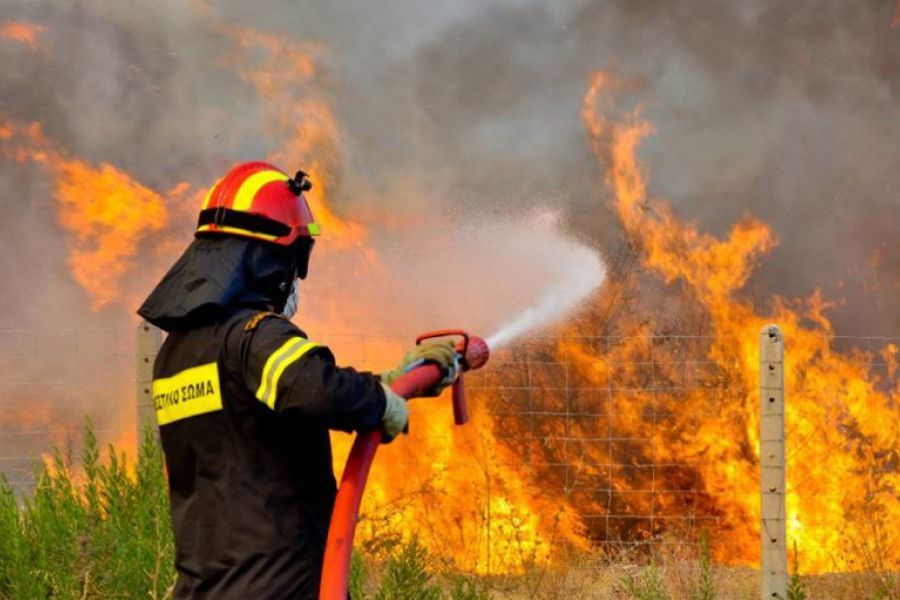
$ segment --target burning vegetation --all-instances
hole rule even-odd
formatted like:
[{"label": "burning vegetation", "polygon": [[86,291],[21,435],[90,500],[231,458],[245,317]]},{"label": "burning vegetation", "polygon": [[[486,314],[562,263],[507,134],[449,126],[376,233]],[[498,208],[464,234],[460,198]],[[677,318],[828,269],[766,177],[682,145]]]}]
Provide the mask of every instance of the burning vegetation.
[{"label": "burning vegetation", "polygon": [[[610,438],[626,442],[593,445],[584,464],[604,467],[581,473],[580,478],[608,483],[608,492],[585,501],[601,513],[622,502],[617,511],[637,516],[657,515],[657,520],[624,519],[616,531],[600,530],[600,536],[652,537],[664,533],[670,516],[688,517],[702,526],[702,517],[714,517],[719,534],[714,551],[721,562],[751,564],[758,560],[759,481],[758,464],[758,331],[768,322],[780,323],[787,339],[788,531],[809,570],[824,571],[862,568],[867,558],[882,552],[896,563],[900,553],[900,537],[891,525],[900,519],[898,460],[899,443],[897,345],[886,344],[878,357],[856,350],[843,354],[833,349],[834,333],[825,312],[828,306],[818,293],[799,301],[773,297],[769,311],[761,311],[741,291],[757,261],[778,243],[767,224],[749,216],[736,223],[724,239],[718,239],[678,220],[664,201],[648,198],[644,168],[637,157],[638,144],[653,131],[638,109],[616,112],[616,101],[628,86],[608,72],[595,73],[585,98],[583,116],[592,149],[603,168],[615,211],[627,234],[627,244],[651,277],[660,278],[679,293],[680,306],[668,314],[648,314],[627,303],[627,287],[641,285],[640,277],[626,271],[596,299],[593,308],[580,315],[570,333],[590,331],[624,337],[602,348],[572,338],[559,341],[555,357],[570,364],[592,388],[612,391],[612,399],[592,403],[601,412],[608,409]],[[868,366],[874,361],[890,365],[882,377],[872,377]],[[699,495],[681,494],[686,482],[696,481]],[[639,446],[627,445],[628,438],[647,440]],[[695,338],[682,336],[685,331],[697,333]],[[653,373],[643,369],[652,361]]]},{"label": "burning vegetation", "polygon": [[[364,501],[359,531],[364,550],[376,556],[414,535],[445,563],[478,573],[518,572],[555,559],[566,551],[613,550],[627,544],[676,540],[693,542],[703,528],[713,532],[712,550],[718,562],[753,565],[759,552],[758,367],[757,333],[766,322],[779,322],[787,338],[788,532],[809,572],[871,568],[871,555],[891,557],[883,569],[900,569],[900,443],[898,346],[838,351],[824,296],[756,300],[744,289],[758,264],[779,242],[771,227],[757,216],[743,216],[720,238],[680,219],[665,201],[650,197],[638,148],[654,129],[639,108],[622,109],[632,85],[609,72],[597,72],[590,81],[580,116],[598,167],[597,189],[605,188],[624,237],[619,250],[607,252],[612,269],[607,284],[590,295],[577,313],[543,337],[505,352],[496,367],[481,377],[470,426],[453,429],[447,406],[420,400],[413,406],[410,435],[379,452]],[[393,236],[426,214],[399,217],[390,210],[364,210],[368,221],[345,217],[346,198],[339,195],[345,164],[340,128],[318,57],[323,47],[217,22],[222,65],[253,91],[253,109],[265,125],[265,155],[276,164],[303,165],[316,183],[309,200],[328,241],[316,249],[311,276],[319,302],[303,317],[310,332],[360,332],[331,339],[339,357],[364,358],[372,369],[386,366],[410,340],[396,336],[361,336],[385,331],[406,333],[421,322],[387,301],[378,315],[359,308],[358,296],[383,289],[395,274],[371,243],[378,229]],[[8,161],[33,164],[51,181],[57,222],[64,233],[69,269],[95,310],[129,308],[182,247],[206,185],[197,179],[166,186],[144,182],[113,160],[84,159],[43,133],[42,123],[11,119],[0,123],[0,152]],[[37,48],[43,26],[6,22],[0,36]],[[335,435],[336,467],[344,462],[351,438]],[[659,290],[668,295],[663,310],[644,301]],[[881,375],[869,373],[875,359],[889,366]],[[241,140],[222,140],[225,155]]]}]

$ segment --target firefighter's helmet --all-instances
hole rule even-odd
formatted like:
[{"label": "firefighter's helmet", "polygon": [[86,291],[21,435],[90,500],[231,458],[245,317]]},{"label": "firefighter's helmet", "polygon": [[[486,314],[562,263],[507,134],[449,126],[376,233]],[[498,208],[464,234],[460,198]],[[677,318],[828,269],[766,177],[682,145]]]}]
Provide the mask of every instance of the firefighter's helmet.
[{"label": "firefighter's helmet", "polygon": [[300,171],[292,178],[276,167],[264,162],[249,162],[235,166],[209,190],[202,204],[196,232],[197,236],[228,235],[268,241],[283,246],[290,246],[300,238],[309,238],[319,235],[319,231],[303,193],[311,188],[311,183],[306,173]]}]

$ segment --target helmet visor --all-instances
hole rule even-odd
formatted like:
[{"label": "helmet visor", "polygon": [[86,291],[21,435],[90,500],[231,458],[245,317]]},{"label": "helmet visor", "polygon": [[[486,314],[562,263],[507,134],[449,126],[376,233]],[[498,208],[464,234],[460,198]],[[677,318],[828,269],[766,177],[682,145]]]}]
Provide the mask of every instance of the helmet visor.
[{"label": "helmet visor", "polygon": [[296,259],[297,269],[297,277],[304,280],[307,276],[310,258],[315,242],[314,238],[302,237],[296,240],[292,246],[293,251]]}]

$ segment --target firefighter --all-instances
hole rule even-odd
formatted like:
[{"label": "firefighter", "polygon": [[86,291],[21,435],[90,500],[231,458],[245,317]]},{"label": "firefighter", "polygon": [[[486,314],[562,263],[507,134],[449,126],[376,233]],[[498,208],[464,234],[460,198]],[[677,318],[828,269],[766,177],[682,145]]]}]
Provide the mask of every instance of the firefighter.
[{"label": "firefighter", "polygon": [[208,191],[201,209],[195,239],[138,310],[140,316],[169,333],[154,363],[153,399],[167,468],[176,553],[175,598],[317,598],[327,531],[336,491],[328,429],[362,431],[381,426],[388,442],[407,427],[406,402],[386,387],[410,365],[432,360],[448,375],[433,393],[437,394],[455,378],[457,356],[450,341],[415,347],[395,370],[382,376],[337,366],[330,349],[311,340],[290,321],[297,307],[298,281],[307,277],[310,255],[319,230],[303,194],[312,186],[303,171],[291,178],[273,165],[255,161],[234,167]]}]

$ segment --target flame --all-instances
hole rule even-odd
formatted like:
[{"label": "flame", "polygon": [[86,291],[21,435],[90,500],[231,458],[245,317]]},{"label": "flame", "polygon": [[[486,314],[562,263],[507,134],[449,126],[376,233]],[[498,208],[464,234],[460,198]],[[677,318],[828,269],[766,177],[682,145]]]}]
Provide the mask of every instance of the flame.
[{"label": "flame", "polygon": [[331,208],[327,198],[340,164],[338,128],[327,98],[322,96],[315,55],[322,50],[317,45],[292,42],[281,37],[249,29],[222,25],[222,29],[235,39],[240,53],[236,56],[237,70],[242,79],[253,85],[259,94],[267,126],[266,134],[277,141],[278,149],[269,154],[269,160],[288,169],[297,164],[310,174],[314,187],[307,195],[313,214],[329,237],[329,244],[342,248],[348,247],[364,248],[367,235],[365,227],[350,219],[339,217]]},{"label": "flame", "polygon": [[45,27],[41,25],[33,23],[26,23],[14,21],[8,21],[0,27],[0,38],[8,39],[28,45],[33,50],[38,50],[38,35],[44,31]]},{"label": "flame", "polygon": [[[490,413],[474,410],[473,423],[462,429],[452,427],[445,400],[412,404],[412,433],[381,449],[372,470],[362,508],[358,540],[373,553],[388,549],[388,541],[417,535],[439,558],[474,572],[517,572],[536,562],[547,561],[563,542],[586,548],[577,515],[563,501],[546,499],[520,468],[520,460],[495,438]],[[328,301],[302,325],[311,332],[346,332],[353,322],[371,323],[371,316],[359,314],[358,295],[387,276],[386,268],[370,245],[371,227],[335,212],[330,194],[341,171],[342,158],[339,130],[314,58],[322,48],[243,28],[220,25],[236,43],[237,53],[228,59],[242,78],[257,90],[266,124],[266,134],[276,148],[268,158],[281,166],[298,165],[310,172],[315,186],[307,198],[323,231],[321,250],[317,246],[311,285]],[[341,337],[332,346],[342,361],[367,368],[388,367],[384,357],[400,357],[411,340],[384,337],[380,338]],[[350,449],[353,437],[338,433],[332,435],[338,477]],[[388,228],[397,226],[390,215],[379,215],[373,226]],[[347,288],[348,277],[357,280],[359,288],[351,292]],[[392,315],[396,322],[405,322],[404,315]]]},{"label": "flame", "polygon": [[[654,130],[639,109],[617,115],[614,99],[630,85],[607,73],[596,73],[585,95],[582,115],[590,146],[602,165],[617,217],[647,273],[682,292],[691,309],[678,317],[704,322],[704,336],[686,340],[664,335],[671,323],[655,314],[631,314],[620,308],[628,293],[644,283],[636,276],[621,276],[562,332],[545,358],[563,363],[584,385],[563,400],[595,409],[608,428],[572,419],[531,436],[521,436],[524,425],[490,410],[513,386],[517,368],[510,363],[483,376],[502,389],[475,393],[470,426],[453,429],[445,399],[413,402],[410,435],[380,449],[365,497],[358,538],[371,553],[385,550],[393,540],[417,534],[439,558],[460,568],[483,573],[517,572],[553,559],[566,547],[588,550],[589,540],[650,539],[676,529],[676,523],[714,523],[722,534],[714,539],[719,561],[752,564],[759,549],[757,339],[760,326],[773,320],[782,325],[788,341],[789,534],[798,544],[805,570],[852,569],[875,542],[890,556],[900,556],[900,533],[875,524],[900,521],[896,461],[900,426],[896,417],[898,347],[889,344],[881,351],[888,373],[880,379],[867,377],[868,353],[836,353],[826,303],[818,293],[797,302],[776,298],[763,314],[741,293],[758,261],[777,245],[776,236],[764,222],[746,215],[721,239],[680,220],[664,201],[649,198],[638,147]],[[324,233],[310,279],[316,296],[328,299],[303,325],[312,332],[342,332],[373,319],[360,313],[358,297],[383,279],[387,269],[369,243],[376,227],[391,230],[417,226],[416,218],[371,214],[365,224],[342,213],[343,198],[335,196],[343,164],[341,133],[317,59],[322,47],[223,23],[220,32],[233,46],[222,62],[257,92],[265,129],[256,133],[269,149],[267,158],[283,168],[301,167],[311,173],[315,186],[308,198]],[[0,152],[10,160],[34,163],[51,175],[60,225],[67,234],[70,271],[97,309],[116,303],[136,304],[126,280],[138,271],[138,255],[169,263],[184,245],[172,223],[190,220],[203,192],[189,181],[156,191],[112,163],[82,161],[43,134],[40,126],[0,122]],[[406,339],[348,336],[329,341],[343,362],[375,369],[402,355]],[[551,413],[569,409],[548,385],[550,365],[534,376],[538,395]],[[603,347],[568,334],[604,330],[611,322],[625,336]],[[554,465],[579,457],[577,468],[559,486],[551,467],[522,459],[527,454]],[[702,358],[688,386],[676,365],[697,354]],[[335,434],[335,466],[344,464],[351,437]],[[409,322],[390,305],[379,316],[397,324]],[[604,402],[616,403],[603,413],[596,390],[612,390]],[[609,443],[589,445],[577,441],[604,436]],[[652,352],[655,371],[648,373],[646,356]],[[581,488],[609,488],[591,496]]]},{"label": "flame", "polygon": [[[648,338],[666,328],[662,319],[621,319],[628,336],[611,349],[598,350],[572,338],[558,343],[557,357],[574,363],[582,376],[598,387],[612,386],[642,390],[617,407],[615,437],[649,440],[645,448],[633,447],[620,455],[600,449],[591,462],[621,466],[629,472],[613,478],[611,486],[618,493],[654,487],[661,490],[641,506],[640,495],[625,510],[638,515],[697,514],[715,517],[723,534],[715,549],[719,560],[730,563],[754,563],[759,553],[758,397],[758,331],[768,322],[780,323],[787,341],[786,365],[788,449],[788,535],[797,545],[805,571],[863,569],[862,558],[871,544],[877,523],[880,549],[896,566],[900,551],[900,531],[889,524],[900,522],[899,478],[896,467],[900,436],[900,422],[897,418],[896,345],[882,350],[889,367],[888,379],[870,378],[867,366],[872,357],[860,351],[842,355],[833,349],[834,333],[826,314],[829,306],[818,292],[804,300],[773,299],[771,312],[763,315],[741,292],[759,258],[772,250],[777,241],[767,224],[745,215],[722,240],[698,230],[694,224],[681,222],[665,202],[648,198],[644,166],[637,157],[637,147],[653,130],[638,108],[614,120],[614,97],[626,86],[607,72],[594,74],[584,100],[583,117],[592,150],[605,168],[605,182],[612,195],[614,210],[645,267],[667,284],[677,285],[708,319],[711,336],[703,351],[711,366],[696,385],[683,387],[684,373],[666,372],[666,365],[679,364],[688,349],[675,338]],[[694,504],[664,490],[679,490],[678,480],[695,469],[702,497]],[[654,464],[682,465],[670,471],[654,470],[652,484],[639,468],[651,457]],[[653,385],[648,386],[643,369],[650,344],[657,370]],[[655,526],[639,526],[631,534],[657,535],[666,529],[661,519]]]},{"label": "flame", "polygon": [[[73,278],[89,293],[92,308],[97,310],[114,303],[135,304],[138,294],[131,291],[123,279],[137,270],[136,257],[143,254],[153,258],[142,266],[154,272],[179,249],[181,242],[169,232],[172,211],[185,218],[199,205],[202,188],[183,181],[164,192],[151,189],[126,172],[105,161],[96,166],[74,157],[43,134],[40,122],[25,126],[0,122],[0,141],[3,155],[14,161],[40,163],[54,178],[59,224],[71,235],[66,239]],[[288,42],[279,37],[223,24],[219,28],[235,46],[234,65],[241,77],[257,89],[268,129],[263,135],[273,138],[276,149],[266,158],[281,166],[302,165],[316,183],[307,199],[333,250],[361,250],[371,266],[377,259],[366,247],[367,231],[360,223],[340,217],[332,210],[326,196],[339,165],[337,125],[326,99],[317,95],[315,46]],[[3,31],[20,39],[27,31],[36,34],[44,27],[10,23]],[[141,247],[152,239],[153,248]]]},{"label": "flame", "polygon": [[17,129],[11,122],[0,125],[0,141],[21,143],[4,151],[7,156],[21,162],[29,160],[40,164],[53,175],[58,209],[57,218],[62,228],[70,234],[67,240],[69,265],[74,279],[88,292],[94,310],[123,300],[122,278],[137,267],[136,258],[142,243],[164,228],[169,220],[166,204],[159,194],[135,181],[129,174],[106,162],[96,166],[70,157],[64,152],[55,148],[44,135],[38,122]]},{"label": "flame", "polygon": [[119,295],[116,282],[135,267],[134,256],[141,240],[164,228],[167,218],[167,210],[162,198],[155,192],[134,181],[129,175],[106,163],[101,163],[97,169],[77,160],[61,161],[57,167],[59,174],[57,197],[60,204],[59,219],[62,226],[72,234],[70,245],[70,264],[74,278],[85,288],[91,291],[94,309],[115,301]]}]

